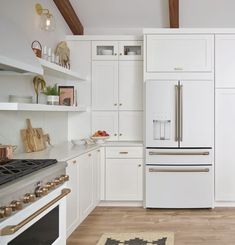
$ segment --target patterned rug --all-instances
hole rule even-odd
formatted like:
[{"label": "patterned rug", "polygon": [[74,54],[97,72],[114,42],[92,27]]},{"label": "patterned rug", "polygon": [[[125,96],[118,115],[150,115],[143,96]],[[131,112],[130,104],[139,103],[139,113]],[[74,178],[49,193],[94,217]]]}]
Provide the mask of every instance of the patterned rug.
[{"label": "patterned rug", "polygon": [[97,245],[143,245],[149,245],[153,244],[158,245],[174,245],[174,234],[169,232],[160,233],[152,232],[145,232],[141,233],[115,233],[103,234],[100,239]]}]

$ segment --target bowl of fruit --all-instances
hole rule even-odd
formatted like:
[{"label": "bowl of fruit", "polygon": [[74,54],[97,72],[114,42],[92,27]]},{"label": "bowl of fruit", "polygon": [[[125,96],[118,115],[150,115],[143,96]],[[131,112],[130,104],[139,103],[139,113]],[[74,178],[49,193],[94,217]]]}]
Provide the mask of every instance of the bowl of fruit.
[{"label": "bowl of fruit", "polygon": [[91,138],[98,144],[103,144],[110,136],[106,131],[102,131],[100,130],[98,131],[97,131],[93,134]]}]

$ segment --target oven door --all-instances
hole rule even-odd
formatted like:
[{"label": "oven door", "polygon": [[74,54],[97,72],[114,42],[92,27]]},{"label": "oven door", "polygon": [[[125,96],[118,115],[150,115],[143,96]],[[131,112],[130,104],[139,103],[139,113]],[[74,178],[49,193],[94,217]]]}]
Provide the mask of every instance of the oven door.
[{"label": "oven door", "polygon": [[64,197],[71,191],[67,189],[62,186],[51,192],[46,196],[38,200],[1,223],[0,224],[0,245],[23,245],[27,244],[40,245],[66,245],[66,201]]},{"label": "oven door", "polygon": [[191,166],[178,166],[173,164],[171,165],[152,165],[146,166],[146,208],[213,208],[213,165]]}]

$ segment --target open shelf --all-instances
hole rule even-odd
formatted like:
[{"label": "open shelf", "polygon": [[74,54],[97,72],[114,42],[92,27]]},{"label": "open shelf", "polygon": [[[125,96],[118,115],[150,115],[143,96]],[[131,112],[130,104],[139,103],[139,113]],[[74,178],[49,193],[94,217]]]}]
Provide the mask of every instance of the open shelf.
[{"label": "open shelf", "polygon": [[0,102],[0,112],[1,110],[4,111],[49,111],[68,112],[86,112],[88,108],[85,106],[76,106],[78,107],[72,106],[67,106],[53,105],[39,104],[35,104],[17,103],[10,103]]},{"label": "open shelf", "polygon": [[80,74],[76,72],[70,70],[58,65],[43,59],[39,58],[38,59],[39,61],[43,67],[44,71],[44,74],[47,73],[54,76],[63,78],[64,79],[69,79],[74,80],[85,81],[85,79],[81,78]]}]

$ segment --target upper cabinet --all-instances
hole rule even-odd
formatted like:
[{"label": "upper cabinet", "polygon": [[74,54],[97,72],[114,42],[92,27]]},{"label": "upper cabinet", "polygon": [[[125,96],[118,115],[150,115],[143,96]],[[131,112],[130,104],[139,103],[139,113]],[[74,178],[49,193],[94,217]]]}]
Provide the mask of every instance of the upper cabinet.
[{"label": "upper cabinet", "polygon": [[163,72],[179,73],[196,72],[213,72],[213,62],[214,40],[213,35],[191,35],[193,34],[173,35],[168,34],[164,35],[146,35],[146,72],[152,73]]},{"label": "upper cabinet", "polygon": [[119,44],[119,60],[143,60],[143,42],[141,41],[120,41]]},{"label": "upper cabinet", "polygon": [[231,34],[227,35],[216,35],[215,40],[215,77],[216,87],[218,88],[235,87],[235,68],[234,70],[235,64],[235,35]]},{"label": "upper cabinet", "polygon": [[141,41],[93,41],[92,44],[92,59],[95,60],[143,60],[143,42]]}]

